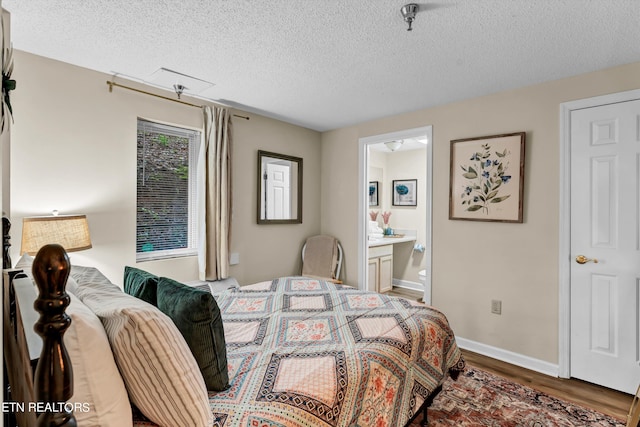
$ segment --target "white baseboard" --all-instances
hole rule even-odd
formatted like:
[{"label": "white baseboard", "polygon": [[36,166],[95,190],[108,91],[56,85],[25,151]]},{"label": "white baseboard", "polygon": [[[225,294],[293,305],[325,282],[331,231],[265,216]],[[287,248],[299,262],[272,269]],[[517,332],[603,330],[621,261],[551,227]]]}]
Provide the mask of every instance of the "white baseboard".
[{"label": "white baseboard", "polygon": [[424,287],[421,283],[398,279],[393,278],[392,281],[393,286],[396,287],[414,290],[422,292],[424,291]]},{"label": "white baseboard", "polygon": [[559,377],[559,367],[558,365],[513,352],[484,344],[456,336],[457,345],[462,349],[468,350],[473,352],[499,360],[518,366],[548,375],[554,377]]}]

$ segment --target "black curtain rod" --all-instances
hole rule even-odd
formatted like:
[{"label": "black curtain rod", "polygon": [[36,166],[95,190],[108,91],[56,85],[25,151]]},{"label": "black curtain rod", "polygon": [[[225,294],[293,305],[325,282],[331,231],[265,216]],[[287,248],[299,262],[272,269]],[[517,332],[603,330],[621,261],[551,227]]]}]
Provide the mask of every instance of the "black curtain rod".
[{"label": "black curtain rod", "polygon": [[[113,92],[113,86],[119,87],[125,89],[144,94],[160,98],[166,100],[176,102],[185,105],[198,108],[202,108],[202,105],[199,105],[168,97],[161,95],[156,94],[124,85],[110,81],[106,81],[107,85],[109,85],[109,92]],[[241,119],[249,120],[251,117],[233,114],[234,117],[243,118]]]}]

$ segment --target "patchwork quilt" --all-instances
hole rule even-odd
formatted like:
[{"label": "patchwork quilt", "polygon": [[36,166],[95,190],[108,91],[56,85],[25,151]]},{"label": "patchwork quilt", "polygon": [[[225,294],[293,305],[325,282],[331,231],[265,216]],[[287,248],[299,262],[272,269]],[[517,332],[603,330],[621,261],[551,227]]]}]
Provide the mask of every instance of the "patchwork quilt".
[{"label": "patchwork quilt", "polygon": [[[463,369],[464,363],[446,317],[434,308],[414,301],[372,293],[305,277],[286,277],[214,294],[223,316],[231,388],[222,392],[210,392],[211,407],[216,419],[216,426],[233,427],[337,427],[356,426],[395,427],[407,424],[434,390],[443,382],[447,375]],[[151,426],[150,422],[138,421],[135,426]]]}]

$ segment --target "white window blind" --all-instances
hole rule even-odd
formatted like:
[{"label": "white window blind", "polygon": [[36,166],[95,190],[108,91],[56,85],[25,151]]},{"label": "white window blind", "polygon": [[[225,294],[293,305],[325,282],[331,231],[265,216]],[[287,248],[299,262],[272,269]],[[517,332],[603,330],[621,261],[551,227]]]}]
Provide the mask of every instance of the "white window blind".
[{"label": "white window blind", "polygon": [[196,191],[196,165],[198,149],[200,142],[200,132],[193,130],[138,119],[137,140],[137,207],[136,230],[136,255],[137,261],[195,255],[197,251]]}]

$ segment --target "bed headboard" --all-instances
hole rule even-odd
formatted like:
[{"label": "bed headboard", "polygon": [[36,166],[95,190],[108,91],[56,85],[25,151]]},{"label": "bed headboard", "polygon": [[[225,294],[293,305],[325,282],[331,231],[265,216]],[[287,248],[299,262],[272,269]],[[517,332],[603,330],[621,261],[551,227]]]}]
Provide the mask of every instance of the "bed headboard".
[{"label": "bed headboard", "polygon": [[11,223],[7,217],[2,217],[3,244],[3,269],[9,269],[12,267],[12,263],[9,252],[9,248],[11,247],[10,238],[10,233]]},{"label": "bed headboard", "polygon": [[[34,261],[32,271],[39,293],[33,306],[41,314],[35,325],[23,325],[19,302],[14,291],[13,279],[26,276],[19,271],[5,270],[3,281],[3,326],[4,360],[10,388],[10,399],[17,425],[21,427],[43,426],[75,427],[77,424],[70,405],[64,405],[73,394],[72,370],[70,360],[63,342],[63,336],[72,321],[65,311],[71,300],[65,290],[70,270],[69,258],[61,245],[45,245],[37,254]],[[25,328],[33,328],[43,338],[43,348],[37,363],[34,375],[26,342]],[[9,237],[8,233],[9,221],[3,218],[3,267],[10,268],[10,261],[8,254]],[[23,306],[23,310],[31,309]]]},{"label": "bed headboard", "polygon": [[[16,402],[16,406],[28,402],[36,401],[33,385],[32,367],[30,361],[22,319],[13,286],[13,280],[17,277],[25,277],[23,273],[5,270],[3,281],[3,349],[5,368],[5,392],[4,397],[5,401]],[[31,426],[36,424],[36,413],[30,411],[15,410],[5,414],[5,425]]]}]

